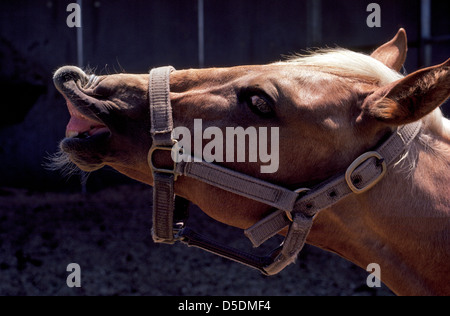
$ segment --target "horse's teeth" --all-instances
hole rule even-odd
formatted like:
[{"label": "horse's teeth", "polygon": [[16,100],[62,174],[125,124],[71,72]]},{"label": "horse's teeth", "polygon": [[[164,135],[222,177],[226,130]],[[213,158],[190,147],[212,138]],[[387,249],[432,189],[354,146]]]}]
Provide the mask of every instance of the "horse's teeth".
[{"label": "horse's teeth", "polygon": [[78,136],[79,134],[79,132],[75,131],[68,131],[67,136],[69,138],[73,138]]}]

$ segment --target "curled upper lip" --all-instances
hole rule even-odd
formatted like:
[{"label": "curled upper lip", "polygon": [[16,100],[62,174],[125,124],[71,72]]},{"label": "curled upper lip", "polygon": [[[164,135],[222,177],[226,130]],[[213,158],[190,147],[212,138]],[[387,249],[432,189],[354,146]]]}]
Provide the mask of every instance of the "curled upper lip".
[{"label": "curled upper lip", "polygon": [[97,99],[87,94],[85,90],[96,84],[98,77],[94,75],[88,76],[79,68],[74,66],[65,66],[56,71],[53,77],[54,84],[58,91],[75,106],[80,113],[96,121],[102,122],[107,113],[107,111],[103,101]]},{"label": "curled upper lip", "polygon": [[89,77],[79,68],[74,66],[66,66],[58,69],[53,76],[53,80],[56,87],[62,94],[70,93],[71,89],[66,84],[70,82],[75,82],[81,87],[87,85],[89,81]]}]

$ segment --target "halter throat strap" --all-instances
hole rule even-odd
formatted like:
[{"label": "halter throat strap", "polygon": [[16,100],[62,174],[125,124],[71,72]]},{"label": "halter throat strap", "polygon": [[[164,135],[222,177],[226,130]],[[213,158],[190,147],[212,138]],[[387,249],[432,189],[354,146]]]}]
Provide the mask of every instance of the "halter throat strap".
[{"label": "halter throat strap", "polygon": [[[362,194],[378,183],[384,176],[389,166],[393,164],[418,134],[421,128],[421,122],[416,122],[400,127],[376,150],[367,152],[355,159],[344,174],[336,176],[311,189],[303,188],[294,191],[205,161],[195,162],[177,149],[176,140],[172,138],[173,123],[169,79],[174,67],[168,66],[150,70],[149,91],[152,145],[148,155],[148,162],[152,172],[154,181],[153,192],[153,220],[152,237],[155,242],[172,244],[177,241],[200,248],[259,270],[266,275],[272,275],[278,273],[295,260],[304,245],[312,225],[314,216],[320,211],[330,207],[340,200],[351,194]],[[288,232],[281,246],[266,256],[260,257],[220,244],[197,233],[185,226],[184,220],[179,221],[175,206],[176,198],[174,191],[174,183],[178,176],[187,176],[241,196],[272,206],[277,210],[251,227],[245,230],[245,234],[256,248],[288,226]],[[178,158],[172,165],[164,167],[156,166],[154,156],[163,152],[170,152]]]}]

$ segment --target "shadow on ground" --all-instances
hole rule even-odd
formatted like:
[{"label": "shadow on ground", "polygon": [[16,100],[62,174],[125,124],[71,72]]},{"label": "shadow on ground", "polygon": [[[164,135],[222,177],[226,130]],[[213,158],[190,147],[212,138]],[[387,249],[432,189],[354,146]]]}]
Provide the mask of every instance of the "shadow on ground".
[{"label": "shadow on ground", "polygon": [[[257,271],[199,250],[181,245],[168,246],[153,243],[150,235],[151,221],[151,188],[140,183],[109,188],[95,193],[46,193],[0,187],[0,295],[210,295],[217,296],[234,295],[238,296],[251,295],[285,296],[292,295],[393,295],[385,286],[374,289],[366,286],[368,272],[335,255],[307,245],[296,264],[289,267],[280,274],[272,277],[265,277]],[[242,231],[218,223],[210,219],[195,207],[191,207],[190,223],[203,232],[233,246],[250,249],[250,242],[243,237]],[[69,288],[66,284],[66,279],[69,274],[66,270],[68,263],[78,263],[81,268],[81,288]]]}]

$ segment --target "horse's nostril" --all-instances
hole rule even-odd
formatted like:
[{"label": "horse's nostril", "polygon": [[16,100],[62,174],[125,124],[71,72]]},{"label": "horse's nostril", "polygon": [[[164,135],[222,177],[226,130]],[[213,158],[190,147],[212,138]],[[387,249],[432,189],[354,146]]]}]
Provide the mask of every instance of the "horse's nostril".
[{"label": "horse's nostril", "polygon": [[60,68],[55,72],[55,73],[53,77],[54,82],[57,87],[62,87],[63,84],[69,81],[73,81],[78,82],[78,80],[81,86],[82,86],[86,85],[89,81],[89,77],[79,68],[74,66],[65,66]]}]

